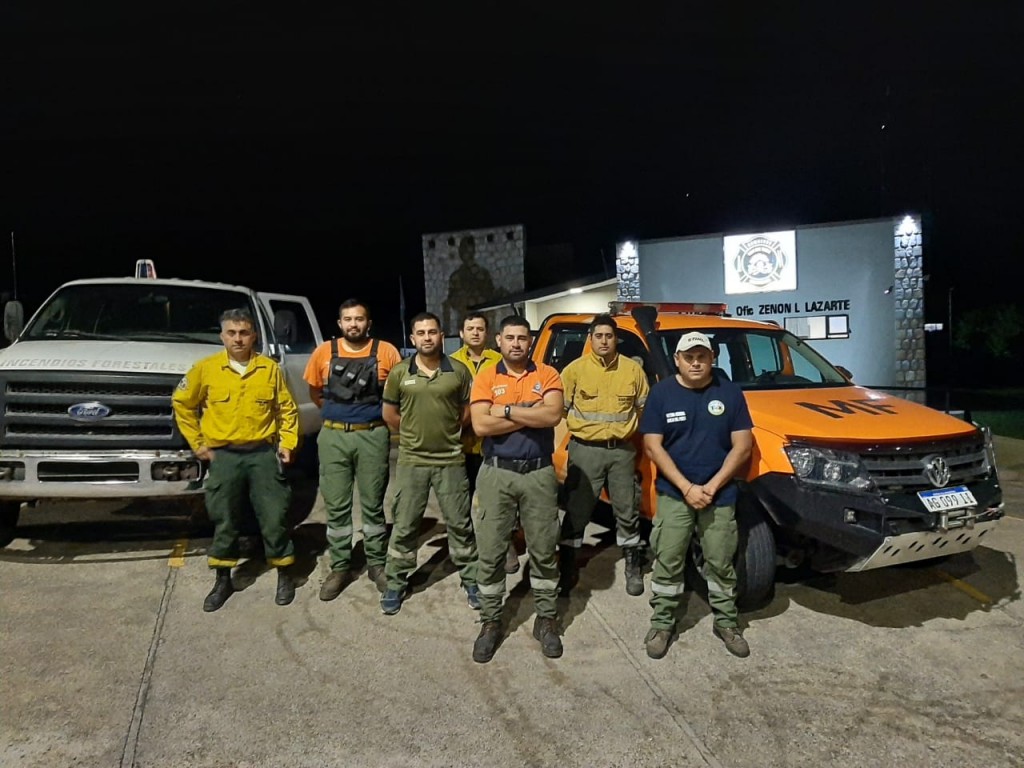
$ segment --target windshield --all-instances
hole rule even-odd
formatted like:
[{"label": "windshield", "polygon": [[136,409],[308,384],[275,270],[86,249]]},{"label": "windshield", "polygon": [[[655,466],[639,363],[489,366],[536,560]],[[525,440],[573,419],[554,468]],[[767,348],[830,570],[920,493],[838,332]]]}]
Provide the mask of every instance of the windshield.
[{"label": "windshield", "polygon": [[256,317],[255,310],[247,296],[239,292],[195,287],[142,282],[138,283],[82,284],[65,286],[39,311],[21,336],[22,340],[35,339],[122,339],[193,343],[220,343],[219,315],[226,309],[245,307]]},{"label": "windshield", "polygon": [[[709,338],[716,356],[715,366],[743,390],[798,388],[845,385],[850,383],[838,370],[805,342],[787,331],[750,330],[738,328],[700,328]],[[659,330],[658,335],[671,366],[676,345],[683,329]]]}]

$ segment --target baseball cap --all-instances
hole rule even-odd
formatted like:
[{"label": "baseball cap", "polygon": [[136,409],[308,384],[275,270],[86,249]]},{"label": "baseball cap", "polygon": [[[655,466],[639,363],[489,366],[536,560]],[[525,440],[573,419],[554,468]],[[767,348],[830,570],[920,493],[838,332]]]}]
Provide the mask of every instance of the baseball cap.
[{"label": "baseball cap", "polygon": [[702,346],[709,350],[713,350],[711,344],[707,336],[703,333],[696,331],[692,331],[683,335],[679,340],[676,347],[676,352],[682,352],[687,351],[695,347]]}]

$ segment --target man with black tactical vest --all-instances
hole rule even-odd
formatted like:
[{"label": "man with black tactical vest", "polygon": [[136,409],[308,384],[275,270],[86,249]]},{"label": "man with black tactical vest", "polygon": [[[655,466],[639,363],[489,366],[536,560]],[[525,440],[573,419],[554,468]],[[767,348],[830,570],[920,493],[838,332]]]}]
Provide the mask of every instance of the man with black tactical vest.
[{"label": "man with black tactical vest", "polygon": [[647,378],[641,366],[631,359],[618,354],[617,324],[609,314],[599,314],[589,325],[591,352],[566,365],[562,372],[567,424],[570,436],[566,482],[566,513],[563,519],[559,549],[560,591],[564,597],[579,582],[577,555],[582,545],[585,530],[602,490],[606,488],[616,522],[616,539],[625,560],[625,588],[628,595],[639,596],[644,592],[642,547],[639,512],[639,489],[636,479],[636,447],[633,440],[649,390]]},{"label": "man with black tactical vest", "polygon": [[343,336],[323,343],[312,354],[304,373],[311,397],[321,408],[322,428],[318,436],[319,480],[327,515],[327,539],[331,572],[322,585],[319,596],[324,601],[334,600],[354,578],[351,569],[353,530],[353,489],[358,488],[361,509],[363,541],[368,576],[382,594],[386,589],[387,533],[384,500],[389,477],[390,431],[382,416],[382,398],[383,384],[392,368],[402,360],[395,345],[369,337],[372,322],[368,307],[361,300],[349,299],[340,305],[338,324]]}]

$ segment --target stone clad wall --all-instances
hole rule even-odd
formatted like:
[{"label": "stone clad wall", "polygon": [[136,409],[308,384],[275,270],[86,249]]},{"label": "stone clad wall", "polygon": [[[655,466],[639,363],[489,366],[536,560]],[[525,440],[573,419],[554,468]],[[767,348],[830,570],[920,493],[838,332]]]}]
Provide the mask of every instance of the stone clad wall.
[{"label": "stone clad wall", "polygon": [[457,336],[462,316],[468,307],[491,302],[504,296],[524,291],[525,233],[522,224],[499,227],[424,234],[421,238],[424,270],[426,309],[440,316],[446,336]]},{"label": "stone clad wall", "polygon": [[[908,216],[894,222],[894,279],[893,288],[895,324],[897,382],[900,387],[926,387],[924,308],[923,245],[920,221]],[[921,402],[925,400],[922,392],[907,392],[904,397]]]}]

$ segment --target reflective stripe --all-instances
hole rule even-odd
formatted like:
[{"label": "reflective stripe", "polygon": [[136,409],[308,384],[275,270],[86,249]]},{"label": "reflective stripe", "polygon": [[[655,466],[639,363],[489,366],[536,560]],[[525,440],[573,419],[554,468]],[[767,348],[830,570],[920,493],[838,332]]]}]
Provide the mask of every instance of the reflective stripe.
[{"label": "reflective stripe", "polygon": [[292,555],[280,558],[267,558],[266,563],[272,567],[286,567],[294,564],[296,558]]},{"label": "reflective stripe", "polygon": [[211,567],[234,567],[239,563],[238,559],[225,559],[213,557],[208,557],[208,565]]},{"label": "reflective stripe", "polygon": [[385,525],[379,525],[371,523],[363,523],[362,530],[365,535],[376,535],[385,533],[387,529]]},{"label": "reflective stripe", "polygon": [[481,595],[494,596],[504,596],[506,589],[506,585],[504,580],[495,584],[486,584],[478,583],[478,588]]},{"label": "reflective stripe", "polygon": [[706,578],[709,593],[717,594],[732,598],[734,595],[734,590],[726,590],[719,584],[710,578]]},{"label": "reflective stripe", "polygon": [[531,588],[537,591],[553,591],[557,590],[558,584],[558,579],[539,579],[531,576],[530,580]]},{"label": "reflective stripe", "polygon": [[575,405],[566,412],[582,420],[587,421],[606,423],[616,423],[627,422],[633,417],[633,413],[582,412]]},{"label": "reflective stripe", "polygon": [[635,547],[641,545],[641,538],[638,534],[628,538],[622,538],[617,536],[617,545],[621,547]]},{"label": "reflective stripe", "polygon": [[326,534],[328,538],[335,539],[345,537],[351,537],[353,532],[352,524],[338,528],[333,528],[328,526],[326,530]]},{"label": "reflective stripe", "polygon": [[652,581],[651,584],[651,589],[653,593],[665,595],[677,595],[682,594],[685,590],[685,583],[677,584],[665,584]]},{"label": "reflective stripe", "polygon": [[578,538],[568,539],[562,539],[559,543],[560,546],[564,545],[570,547],[574,549],[581,549],[583,542],[583,536]]},{"label": "reflective stripe", "polygon": [[416,561],[416,552],[403,552],[389,546],[387,553],[388,558],[404,562],[412,562],[414,565]]}]

